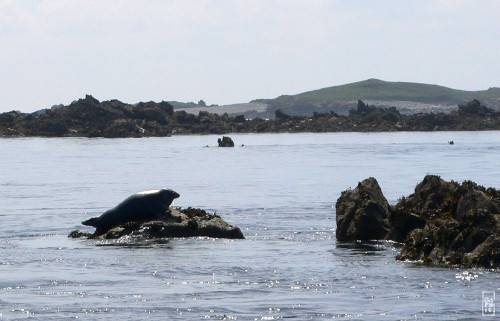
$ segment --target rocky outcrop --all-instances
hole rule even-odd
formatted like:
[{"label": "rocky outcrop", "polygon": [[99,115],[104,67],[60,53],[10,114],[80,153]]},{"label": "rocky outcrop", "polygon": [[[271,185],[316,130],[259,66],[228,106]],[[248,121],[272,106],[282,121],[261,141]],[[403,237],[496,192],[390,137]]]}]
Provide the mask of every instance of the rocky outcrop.
[{"label": "rocky outcrop", "polygon": [[450,113],[423,113],[411,115],[403,115],[395,108],[381,108],[368,105],[361,101],[346,116],[331,112],[314,111],[311,116],[291,116],[279,109],[274,111],[274,119],[267,120],[256,118],[248,120],[242,115],[231,117],[226,114],[221,115],[200,111],[198,115],[190,114],[184,111],[175,111],[168,102],[150,102],[131,105],[115,100],[101,102],[89,95],[69,105],[28,114],[13,111],[0,114],[0,136],[9,137],[26,136],[65,137],[149,137],[168,136],[176,134],[219,134],[232,133],[335,132],[415,131],[458,130],[500,130],[500,113],[481,105],[480,101],[474,100]]},{"label": "rocky outcrop", "polygon": [[232,139],[230,137],[224,136],[221,138],[223,139],[219,138],[218,141],[218,146],[221,147],[234,147],[234,143]]},{"label": "rocky outcrop", "polygon": [[77,230],[70,233],[69,237],[75,238],[84,237],[91,239],[118,239],[125,236],[142,238],[147,239],[189,237],[197,237],[202,236],[214,238],[241,239],[245,238],[240,229],[229,224],[216,214],[210,214],[201,209],[190,208],[184,209],[173,208],[167,219],[142,222],[130,222],[115,227],[101,235],[87,233],[83,233]]},{"label": "rocky outcrop", "polygon": [[376,179],[371,177],[359,183],[357,187],[353,190],[343,191],[336,204],[336,219],[337,223],[336,236],[337,240],[342,241],[386,239],[390,231],[390,225],[389,220],[391,215],[389,205],[380,188]]},{"label": "rocky outcrop", "polygon": [[336,204],[337,214],[337,237],[339,241],[366,240],[391,240],[403,242],[403,248],[397,258],[401,260],[416,260],[428,263],[443,265],[458,265],[470,267],[477,266],[491,268],[500,267],[500,191],[493,188],[485,188],[467,180],[460,184],[456,182],[447,182],[437,176],[427,175],[422,182],[417,185],[413,194],[403,198],[394,206],[388,206],[375,179],[371,178],[359,183],[356,189],[343,192]]},{"label": "rocky outcrop", "polygon": [[397,258],[403,260],[419,260],[435,264],[474,266],[480,266],[490,268],[496,268],[500,266],[500,194],[498,190],[491,188],[487,189],[470,181],[466,181],[461,184],[454,182],[446,182],[436,176],[426,176],[423,182],[416,186],[415,193],[400,201],[396,206],[399,211],[414,213],[426,221],[425,226],[411,231],[406,238],[401,253]]}]

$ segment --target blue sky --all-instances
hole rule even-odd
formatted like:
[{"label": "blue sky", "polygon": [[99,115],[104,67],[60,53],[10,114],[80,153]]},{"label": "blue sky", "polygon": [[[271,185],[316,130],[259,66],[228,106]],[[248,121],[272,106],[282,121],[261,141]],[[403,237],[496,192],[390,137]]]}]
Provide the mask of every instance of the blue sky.
[{"label": "blue sky", "polygon": [[62,103],[66,105],[88,93],[100,100],[118,99],[130,103],[153,100],[205,101],[209,104],[224,104],[246,102],[258,98],[273,98],[282,94],[291,94],[373,78],[386,80],[431,83],[464,90],[479,90],[500,86],[500,1],[423,0],[417,1],[378,1],[292,0],[284,1],[230,0],[192,1],[72,0],[32,1],[0,0],[0,112],[15,110],[28,112]]}]

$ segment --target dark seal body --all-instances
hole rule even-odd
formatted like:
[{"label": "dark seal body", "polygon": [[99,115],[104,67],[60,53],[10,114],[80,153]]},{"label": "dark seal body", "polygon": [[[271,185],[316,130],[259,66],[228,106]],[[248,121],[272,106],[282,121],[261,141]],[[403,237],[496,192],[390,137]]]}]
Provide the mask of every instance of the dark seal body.
[{"label": "dark seal body", "polygon": [[101,235],[108,231],[114,227],[128,222],[153,220],[166,218],[169,213],[169,207],[173,200],[179,197],[179,194],[172,190],[163,188],[163,189],[140,192],[129,197],[115,207],[105,212],[100,216],[82,222],[83,225],[92,226],[96,228],[96,234]]}]

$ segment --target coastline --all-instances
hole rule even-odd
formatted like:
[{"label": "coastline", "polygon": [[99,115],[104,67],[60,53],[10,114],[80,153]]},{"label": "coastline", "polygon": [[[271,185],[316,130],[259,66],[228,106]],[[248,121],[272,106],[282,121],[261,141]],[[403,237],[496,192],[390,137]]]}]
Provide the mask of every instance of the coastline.
[{"label": "coastline", "polygon": [[152,102],[129,105],[116,100],[100,102],[91,96],[84,98],[56,109],[34,114],[27,114],[13,111],[0,114],[0,137],[90,137],[119,138],[162,137],[174,135],[191,135],[241,133],[290,133],[357,132],[442,131],[467,131],[500,130],[500,113],[486,107],[476,99],[450,113],[421,113],[403,116],[395,107],[384,108],[368,105],[360,100],[356,109],[352,109],[347,116],[336,114],[335,112],[315,113],[311,116],[291,116],[277,109],[273,119],[263,119],[259,118],[247,119],[243,115],[231,116],[225,113],[221,115],[207,112],[200,112],[196,115],[181,111],[177,111],[167,102],[156,103]]}]

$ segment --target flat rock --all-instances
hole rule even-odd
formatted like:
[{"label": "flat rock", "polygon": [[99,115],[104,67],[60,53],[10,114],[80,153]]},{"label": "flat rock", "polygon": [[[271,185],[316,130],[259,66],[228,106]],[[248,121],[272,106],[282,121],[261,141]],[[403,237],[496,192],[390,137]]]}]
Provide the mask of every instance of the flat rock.
[{"label": "flat rock", "polygon": [[216,214],[210,214],[201,209],[189,208],[186,209],[172,208],[170,217],[165,220],[158,220],[143,222],[130,222],[113,228],[107,232],[101,235],[87,233],[83,233],[77,230],[70,233],[69,236],[74,238],[85,237],[91,239],[117,239],[124,236],[141,237],[146,239],[161,238],[196,237],[226,238],[229,239],[244,239],[244,236],[240,229],[229,224]]}]

